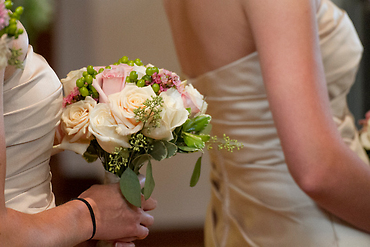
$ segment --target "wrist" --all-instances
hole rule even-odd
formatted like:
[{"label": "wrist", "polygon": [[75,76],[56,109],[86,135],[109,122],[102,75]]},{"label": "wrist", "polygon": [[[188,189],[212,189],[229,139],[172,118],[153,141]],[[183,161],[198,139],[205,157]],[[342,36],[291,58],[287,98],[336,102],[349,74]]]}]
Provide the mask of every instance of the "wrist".
[{"label": "wrist", "polygon": [[91,237],[87,240],[90,240],[94,238],[96,231],[96,220],[94,211],[91,205],[86,199],[82,198],[75,198],[71,200],[79,201],[83,202],[86,206],[89,211],[91,220],[92,227],[92,229],[93,227]]},{"label": "wrist", "polygon": [[[90,211],[88,207],[85,202],[79,199],[72,199],[72,200],[67,203],[69,204],[73,204],[76,211],[75,218],[78,223],[80,231],[81,237],[83,237],[82,241],[84,241],[89,240],[92,236],[93,231],[94,233],[94,226],[92,222],[92,219]],[[89,199],[82,199],[86,201],[91,205]]]}]

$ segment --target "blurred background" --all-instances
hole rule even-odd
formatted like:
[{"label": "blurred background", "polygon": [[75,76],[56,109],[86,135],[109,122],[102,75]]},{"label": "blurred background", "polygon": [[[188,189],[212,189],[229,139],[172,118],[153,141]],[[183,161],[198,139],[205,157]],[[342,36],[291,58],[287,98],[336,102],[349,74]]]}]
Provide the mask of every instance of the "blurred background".
[{"label": "blurred background", "polygon": [[[139,58],[145,63],[151,63],[160,68],[165,68],[181,74],[169,28],[161,0],[14,0],[15,5],[24,5],[25,11],[22,21],[30,34],[30,41],[36,52],[42,54],[47,60],[60,78],[64,78],[69,71],[92,65],[105,65],[112,64],[125,55],[132,59]],[[192,171],[199,154],[189,155],[184,156],[180,154],[170,159],[161,162],[153,163],[153,173],[156,185],[153,195],[158,201],[158,207],[153,213],[156,221],[147,240],[136,242],[136,246],[193,246],[203,246],[203,226],[210,188],[208,179],[209,163],[208,154],[204,155],[201,180],[196,187],[190,189],[189,184]],[[52,157],[51,165],[53,174],[53,187],[59,204],[79,195],[85,189],[96,183],[101,183],[104,175],[103,168],[99,162],[88,164],[78,155],[67,151]],[[364,114],[370,107],[370,99],[365,93],[370,91],[370,55],[368,49],[370,45],[370,3],[366,0],[335,0],[334,2],[347,11],[354,23],[365,48],[365,52],[356,82],[348,98],[351,109],[357,121],[363,118]],[[95,242],[90,242],[84,246],[95,246]]]}]

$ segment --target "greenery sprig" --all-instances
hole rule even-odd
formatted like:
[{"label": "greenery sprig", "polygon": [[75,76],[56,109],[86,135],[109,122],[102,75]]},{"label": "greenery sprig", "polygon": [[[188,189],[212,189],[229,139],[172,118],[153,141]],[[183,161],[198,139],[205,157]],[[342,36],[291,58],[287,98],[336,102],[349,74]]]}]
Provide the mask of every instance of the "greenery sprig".
[{"label": "greenery sprig", "polygon": [[142,122],[147,130],[150,131],[151,128],[156,128],[160,127],[160,123],[161,117],[160,113],[162,112],[163,98],[160,96],[152,96],[152,98],[147,100],[143,103],[143,107],[140,107],[134,110],[135,118],[137,122]]}]

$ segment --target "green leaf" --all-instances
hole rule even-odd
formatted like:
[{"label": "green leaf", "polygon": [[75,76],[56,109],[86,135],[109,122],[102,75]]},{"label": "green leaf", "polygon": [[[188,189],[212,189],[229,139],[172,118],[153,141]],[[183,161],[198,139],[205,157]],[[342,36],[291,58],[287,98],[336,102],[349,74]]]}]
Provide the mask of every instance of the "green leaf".
[{"label": "green leaf", "polygon": [[149,153],[155,160],[160,161],[166,158],[168,154],[166,146],[162,141],[154,141],[153,144],[153,148]]},{"label": "green leaf", "polygon": [[166,146],[167,150],[167,157],[165,158],[169,158],[175,155],[176,155],[177,151],[177,147],[174,143],[166,141],[163,141],[163,144]]},{"label": "green leaf", "polygon": [[212,124],[210,122],[206,127],[206,128],[201,131],[200,134],[204,134],[209,135],[211,132],[212,128]]},{"label": "green leaf", "polygon": [[199,132],[205,129],[210,122],[211,120],[211,116],[209,115],[204,114],[196,117],[192,119],[188,119],[184,124],[183,127],[183,131],[188,132],[193,132],[191,131]]},{"label": "green leaf", "polygon": [[130,169],[126,169],[124,173],[122,175],[120,179],[120,188],[123,195],[125,197],[128,202],[137,207],[141,207],[141,188],[140,183],[138,177],[135,172]]},{"label": "green leaf", "polygon": [[178,147],[181,151],[188,152],[196,152],[200,150],[199,148],[190,147],[186,146],[178,146]]},{"label": "green leaf", "polygon": [[87,161],[85,162],[91,163],[97,160],[98,159],[98,155],[89,153],[90,152],[86,152],[83,154],[83,158]]},{"label": "green leaf", "polygon": [[198,136],[203,140],[201,141],[206,142],[210,139],[210,135],[204,134],[200,134]]},{"label": "green leaf", "polygon": [[199,135],[193,135],[195,134],[187,133],[183,132],[183,137],[185,144],[189,147],[191,147],[200,149],[204,148],[205,144],[205,143]]},{"label": "green leaf", "polygon": [[98,152],[94,146],[94,142],[91,142],[86,151],[84,152],[83,157],[88,163],[91,163],[97,160],[99,156],[98,153]]},{"label": "green leaf", "polygon": [[203,156],[199,157],[195,165],[192,176],[190,182],[190,186],[193,187],[198,183],[200,177],[201,169],[201,165],[202,157]]},{"label": "green leaf", "polygon": [[155,184],[152,172],[152,165],[150,161],[149,160],[146,171],[146,176],[144,188],[144,196],[145,200],[149,199],[154,189],[155,185]]}]

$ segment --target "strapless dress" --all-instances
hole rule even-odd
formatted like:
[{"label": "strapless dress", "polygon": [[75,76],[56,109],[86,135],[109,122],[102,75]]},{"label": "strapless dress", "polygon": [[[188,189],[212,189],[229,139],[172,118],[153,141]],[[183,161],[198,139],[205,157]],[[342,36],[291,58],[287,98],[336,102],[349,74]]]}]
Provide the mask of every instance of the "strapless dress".
[{"label": "strapless dress", "polygon": [[24,64],[24,69],[18,69],[8,80],[4,81],[4,115],[6,146],[6,167],[5,196],[6,206],[25,213],[36,213],[55,206],[55,202],[51,186],[51,176],[49,164],[55,131],[55,127],[59,121],[62,108],[62,86],[57,76],[43,57],[33,52],[32,46],[29,46]]},{"label": "strapless dress", "polygon": [[[211,198],[206,219],[205,235],[205,246],[240,247],[250,246],[275,247],[357,247],[370,246],[370,235],[357,229],[321,208],[298,187],[289,173],[266,95],[257,51],[232,63],[198,77],[188,80],[205,96],[209,106],[208,111],[212,116],[213,134],[220,136],[224,133],[244,144],[244,149],[232,153],[210,151],[211,163]],[[320,44],[333,117],[346,144],[368,164],[368,159],[359,142],[353,118],[347,107],[346,96],[354,82],[363,50],[362,45],[351,21],[346,13],[328,0],[322,0],[317,15]]]}]

